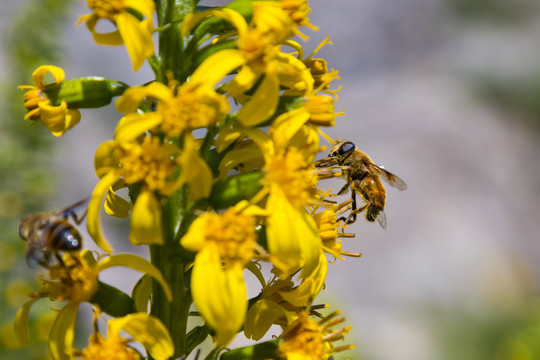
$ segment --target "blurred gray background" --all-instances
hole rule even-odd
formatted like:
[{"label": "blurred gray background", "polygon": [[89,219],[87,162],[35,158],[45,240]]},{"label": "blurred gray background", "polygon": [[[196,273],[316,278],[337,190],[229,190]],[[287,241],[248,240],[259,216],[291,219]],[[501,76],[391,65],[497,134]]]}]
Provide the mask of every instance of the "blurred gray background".
[{"label": "blurred gray background", "polygon": [[[506,355],[516,347],[525,354],[534,354],[519,336],[530,326],[540,326],[537,297],[540,271],[540,41],[540,3],[532,0],[311,0],[311,23],[319,26],[319,32],[305,31],[311,40],[303,45],[307,55],[329,34],[334,44],[325,46],[318,54],[340,72],[342,88],[336,110],[346,109],[346,115],[337,119],[337,126],[327,132],[332,136],[351,140],[377,162],[406,181],[409,189],[403,192],[387,187],[387,231],[360,218],[349,230],[357,237],[344,240],[344,250],[364,253],[362,259],[349,258],[329,266],[326,289],[318,299],[340,309],[354,327],[347,340],[358,347],[347,357],[376,360],[515,359]],[[83,112],[82,122],[57,141],[54,153],[60,192],[51,207],[64,206],[90,193],[97,181],[93,169],[93,154],[98,145],[111,137],[118,114],[111,108]],[[62,64],[68,77],[99,75],[136,84],[153,79],[147,65],[134,76],[124,47],[101,47],[94,44],[84,25],[72,26],[78,16],[87,13],[84,1],[73,9],[73,21],[65,25],[65,59]],[[30,1],[4,0],[0,1],[0,30],[7,31],[12,16]],[[50,137],[41,127],[29,129]],[[343,181],[327,183],[337,190]],[[2,68],[7,69],[6,58],[0,56]],[[201,5],[224,4],[205,0]]]}]

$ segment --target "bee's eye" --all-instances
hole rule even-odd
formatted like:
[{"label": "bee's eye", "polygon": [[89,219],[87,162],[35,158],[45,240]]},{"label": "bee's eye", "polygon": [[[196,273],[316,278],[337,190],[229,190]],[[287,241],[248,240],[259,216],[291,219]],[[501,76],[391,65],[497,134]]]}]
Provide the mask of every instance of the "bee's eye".
[{"label": "bee's eye", "polygon": [[349,152],[354,150],[355,146],[352,142],[345,142],[345,143],[341,145],[337,152],[339,156],[340,155],[343,155]]}]

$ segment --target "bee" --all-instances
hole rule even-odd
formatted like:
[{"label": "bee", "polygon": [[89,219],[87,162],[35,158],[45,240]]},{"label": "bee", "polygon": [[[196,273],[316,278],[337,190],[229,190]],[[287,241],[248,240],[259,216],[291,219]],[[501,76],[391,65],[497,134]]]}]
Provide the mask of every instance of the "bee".
[{"label": "bee", "polygon": [[[355,222],[358,214],[365,211],[366,220],[374,222],[376,219],[384,230],[386,227],[386,217],[383,210],[384,210],[386,199],[386,191],[382,183],[381,178],[386,181],[389,185],[396,188],[401,191],[407,189],[406,183],[400,178],[381,167],[376,165],[370,157],[365,153],[357,148],[354,143],[347,141],[337,141],[330,152],[328,157],[316,162],[316,167],[333,167],[341,170],[342,175],[345,179],[346,183],[337,194],[342,196],[350,187],[352,204],[351,211],[347,218],[343,217],[338,220],[344,220],[346,224],[351,224]],[[358,208],[356,198],[357,192],[361,197],[363,201],[362,206]]]},{"label": "bee", "polygon": [[33,266],[37,264],[47,268],[51,265],[51,256],[54,255],[60,264],[64,264],[59,252],[66,252],[79,251],[82,246],[82,238],[78,230],[67,220],[71,217],[77,226],[84,220],[86,212],[79,218],[75,212],[74,209],[86,202],[86,198],[58,212],[47,212],[30,214],[22,218],[19,227],[19,235],[22,240],[26,241],[26,259],[29,266]]}]

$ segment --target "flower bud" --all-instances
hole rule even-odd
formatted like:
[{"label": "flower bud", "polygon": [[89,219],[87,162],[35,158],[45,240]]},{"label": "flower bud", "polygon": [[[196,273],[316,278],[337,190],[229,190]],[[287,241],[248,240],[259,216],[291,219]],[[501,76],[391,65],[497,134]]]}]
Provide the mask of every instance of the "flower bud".
[{"label": "flower bud", "polygon": [[128,87],[126,84],[100,77],[84,77],[65,80],[59,83],[52,83],[45,86],[42,90],[47,96],[53,106],[60,105],[63,101],[67,103],[68,108],[98,108],[109,104],[113,97],[121,95]]}]

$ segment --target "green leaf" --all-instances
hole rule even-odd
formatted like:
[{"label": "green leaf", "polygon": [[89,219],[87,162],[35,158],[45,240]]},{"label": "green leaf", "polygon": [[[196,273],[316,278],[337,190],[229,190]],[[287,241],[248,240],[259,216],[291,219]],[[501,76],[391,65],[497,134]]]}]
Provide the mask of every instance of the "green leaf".
[{"label": "green leaf", "polygon": [[240,201],[250,199],[262,189],[260,182],[264,174],[260,171],[257,171],[248,173],[235,175],[223,179],[217,182],[213,185],[209,200],[210,204],[216,209],[223,209],[234,205]]},{"label": "green leaf", "polygon": [[187,335],[187,354],[191,353],[193,350],[207,338],[211,331],[207,326],[203,325],[204,326],[197,326],[192,329]]},{"label": "green leaf", "polygon": [[274,340],[260,343],[250,346],[234,349],[230,351],[222,353],[222,355],[218,358],[221,360],[271,360],[269,359],[277,360],[282,360],[282,357],[278,356],[278,351],[279,345],[281,341],[282,340],[278,339]]},{"label": "green leaf", "polygon": [[99,282],[98,289],[90,301],[90,302],[99,306],[102,311],[112,316],[117,317],[125,316],[125,315],[136,312],[135,304],[129,296],[120,290],[112,286],[102,282]]}]

